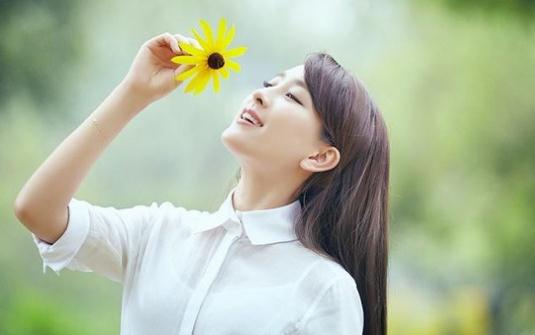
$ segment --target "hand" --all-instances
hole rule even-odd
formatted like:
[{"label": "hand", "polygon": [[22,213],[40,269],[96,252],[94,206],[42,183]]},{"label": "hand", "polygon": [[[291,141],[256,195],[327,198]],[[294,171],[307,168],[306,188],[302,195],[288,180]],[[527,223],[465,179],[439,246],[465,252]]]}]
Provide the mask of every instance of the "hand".
[{"label": "hand", "polygon": [[166,32],[150,39],[143,44],[135,57],[127,74],[123,80],[123,84],[130,88],[134,94],[136,94],[150,102],[157,100],[166,95],[179,86],[182,82],[175,79],[177,75],[193,67],[195,65],[175,64],[169,60],[176,55],[184,55],[188,53],[182,51],[178,45],[178,42],[183,42],[194,45],[198,48],[202,48],[196,40],[179,34],[171,34]]}]

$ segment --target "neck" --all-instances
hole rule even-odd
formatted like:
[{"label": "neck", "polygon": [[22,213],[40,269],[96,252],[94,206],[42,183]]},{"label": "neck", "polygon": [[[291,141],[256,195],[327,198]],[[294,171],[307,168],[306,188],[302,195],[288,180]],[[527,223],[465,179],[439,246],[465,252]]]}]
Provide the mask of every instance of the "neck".
[{"label": "neck", "polygon": [[253,172],[242,169],[241,177],[232,198],[233,205],[236,210],[244,211],[268,209],[284,206],[289,204],[297,199],[296,193],[303,181],[296,178],[282,178],[276,174],[270,174],[270,176],[256,174]]}]

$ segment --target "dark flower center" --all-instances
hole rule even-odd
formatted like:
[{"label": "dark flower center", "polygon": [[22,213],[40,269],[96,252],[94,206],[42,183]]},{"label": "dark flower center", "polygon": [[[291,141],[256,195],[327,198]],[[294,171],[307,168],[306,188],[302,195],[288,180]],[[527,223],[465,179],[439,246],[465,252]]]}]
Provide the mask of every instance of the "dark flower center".
[{"label": "dark flower center", "polygon": [[224,66],[225,62],[224,63],[224,58],[221,54],[217,53],[212,53],[208,58],[207,62],[208,62],[209,67],[213,69],[218,69]]}]

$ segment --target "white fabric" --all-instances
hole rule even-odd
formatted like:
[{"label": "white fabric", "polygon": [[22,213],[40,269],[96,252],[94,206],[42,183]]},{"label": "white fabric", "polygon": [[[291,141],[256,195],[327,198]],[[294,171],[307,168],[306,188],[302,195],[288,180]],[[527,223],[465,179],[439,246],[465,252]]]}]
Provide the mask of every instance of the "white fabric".
[{"label": "white fabric", "polygon": [[121,334],[208,334],[363,334],[363,312],[359,295],[353,278],[334,260],[317,254],[306,248],[297,240],[293,231],[294,217],[301,209],[298,199],[289,205],[263,210],[235,211],[232,198],[234,187],[216,212],[184,209],[167,202],[121,209],[97,206],[74,198],[69,202],[69,218],[67,228],[63,235],[52,245],[32,235],[43,261],[43,273],[49,267],[58,274],[64,268],[72,270],[97,273],[123,285],[121,320]]}]

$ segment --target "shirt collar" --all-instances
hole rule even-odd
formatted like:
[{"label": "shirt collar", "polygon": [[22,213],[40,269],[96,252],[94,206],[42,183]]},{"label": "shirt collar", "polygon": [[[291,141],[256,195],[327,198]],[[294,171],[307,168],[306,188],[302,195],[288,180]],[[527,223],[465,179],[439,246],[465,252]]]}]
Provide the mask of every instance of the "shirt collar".
[{"label": "shirt collar", "polygon": [[192,230],[193,234],[212,229],[224,224],[230,220],[237,223],[241,223],[247,236],[253,245],[257,245],[298,240],[294,231],[294,223],[301,210],[301,206],[298,199],[289,204],[283,206],[267,209],[244,211],[235,210],[232,201],[232,197],[237,187],[236,185],[229,193],[217,211],[211,213],[207,220],[196,223]]}]

